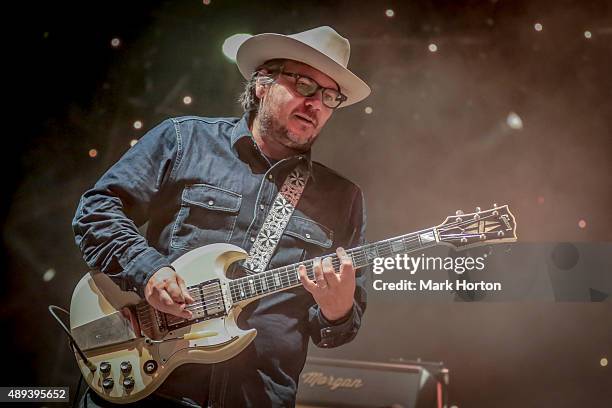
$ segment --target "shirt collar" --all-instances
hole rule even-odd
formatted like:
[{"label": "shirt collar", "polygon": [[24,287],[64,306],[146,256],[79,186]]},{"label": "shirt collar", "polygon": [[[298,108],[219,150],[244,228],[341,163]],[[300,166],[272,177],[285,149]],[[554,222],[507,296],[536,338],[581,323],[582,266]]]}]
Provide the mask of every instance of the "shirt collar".
[{"label": "shirt collar", "polygon": [[[232,148],[234,148],[235,143],[239,140],[244,137],[250,137],[253,141],[255,143],[253,136],[249,128],[249,124],[251,112],[246,112],[237,123],[234,128],[231,135],[230,139]],[[307,161],[307,163],[311,177],[314,179],[312,166],[311,153],[311,149],[306,152],[296,156],[297,157],[304,157]]]},{"label": "shirt collar", "polygon": [[253,138],[252,134],[249,128],[249,123],[250,113],[246,112],[239,121],[235,125],[230,138],[232,149],[236,142],[243,137],[249,137]]}]

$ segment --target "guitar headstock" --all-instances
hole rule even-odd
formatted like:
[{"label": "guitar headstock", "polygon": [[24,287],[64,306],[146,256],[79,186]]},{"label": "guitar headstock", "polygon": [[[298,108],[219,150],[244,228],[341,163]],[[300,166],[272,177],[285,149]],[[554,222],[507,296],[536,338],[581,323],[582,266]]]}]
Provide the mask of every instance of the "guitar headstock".
[{"label": "guitar headstock", "polygon": [[445,242],[459,249],[463,247],[481,245],[488,243],[513,242],[517,241],[516,230],[516,224],[514,215],[509,210],[508,205],[498,206],[494,204],[493,208],[486,210],[481,210],[478,206],[475,212],[466,214],[459,210],[456,215],[447,217],[444,222],[437,227],[440,242]]}]

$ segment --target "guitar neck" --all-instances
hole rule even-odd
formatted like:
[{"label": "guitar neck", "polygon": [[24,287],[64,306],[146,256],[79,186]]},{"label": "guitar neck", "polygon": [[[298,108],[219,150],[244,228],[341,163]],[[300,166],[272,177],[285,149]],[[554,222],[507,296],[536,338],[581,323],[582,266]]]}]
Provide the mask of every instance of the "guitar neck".
[{"label": "guitar neck", "polygon": [[[376,258],[389,257],[413,252],[436,245],[442,242],[456,248],[464,248],[470,246],[478,246],[491,243],[513,242],[517,241],[515,217],[509,210],[507,205],[501,206],[494,204],[493,208],[483,211],[477,207],[476,212],[465,214],[458,210],[454,216],[449,216],[440,224],[434,227],[346,250],[352,261],[355,269],[373,264]],[[227,281],[231,303],[246,301],[300,286],[298,267],[304,264],[309,278],[316,281],[314,274],[314,260],[312,259]],[[156,325],[150,319],[163,320],[166,326],[186,323],[184,319],[157,311],[146,302],[142,302],[138,311],[138,319],[151,327]],[[221,313],[223,308],[219,309],[219,303],[217,300],[205,307],[206,313]],[[341,264],[337,254],[330,254],[331,261],[336,271]],[[189,310],[202,312],[203,302],[199,301],[189,306]],[[197,284],[192,290],[199,293],[201,287]],[[154,318],[150,317],[153,312]]]},{"label": "guitar neck", "polygon": [[[233,303],[278,292],[300,286],[301,282],[299,278],[298,267],[303,264],[306,268],[308,277],[314,281],[314,259],[301,262],[232,280],[230,284],[230,292]],[[355,269],[364,267],[373,264],[375,258],[384,257],[391,257],[397,254],[403,254],[416,251],[436,245],[439,240],[437,228],[433,227],[428,229],[364,245],[347,250],[347,254],[351,259]],[[333,266],[337,269],[341,263],[336,254],[330,254]]]}]

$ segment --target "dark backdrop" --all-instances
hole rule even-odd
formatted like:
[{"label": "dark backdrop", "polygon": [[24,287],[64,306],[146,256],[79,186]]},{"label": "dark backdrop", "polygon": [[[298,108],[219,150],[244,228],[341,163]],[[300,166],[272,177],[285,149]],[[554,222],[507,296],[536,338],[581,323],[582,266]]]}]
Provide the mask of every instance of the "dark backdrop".
[{"label": "dark backdrop", "polygon": [[[189,115],[216,116],[241,114],[235,101],[243,82],[235,66],[221,54],[221,44],[231,33],[294,32],[329,24],[352,41],[351,68],[372,85],[372,95],[364,102],[336,113],[314,148],[314,157],[360,184],[366,196],[369,218],[368,239],[375,240],[437,224],[458,208],[487,207],[493,202],[510,204],[519,221],[521,242],[612,242],[612,106],[611,97],[612,7],[609,1],[451,1],[371,2],[229,1],[213,0],[209,6],[195,0],[175,2],[166,1],[48,2],[29,2],[5,15],[11,24],[5,39],[6,86],[15,92],[4,96],[9,106],[5,133],[3,221],[3,342],[13,369],[3,371],[3,385],[76,385],[77,369],[62,333],[45,311],[48,303],[68,307],[72,288],[85,271],[69,225],[80,195],[146,131],[168,116]],[[604,303],[451,303],[417,302],[402,308],[375,297],[359,340],[369,348],[338,350],[337,356],[379,361],[398,356],[446,362],[452,372],[451,402],[463,407],[514,406],[596,406],[610,396],[610,367],[601,367],[599,358],[612,357],[611,298],[603,296]],[[194,99],[189,106],[181,101],[186,94]],[[133,129],[135,120],[143,121],[143,129]],[[120,47],[111,47],[113,37],[120,38]]]}]

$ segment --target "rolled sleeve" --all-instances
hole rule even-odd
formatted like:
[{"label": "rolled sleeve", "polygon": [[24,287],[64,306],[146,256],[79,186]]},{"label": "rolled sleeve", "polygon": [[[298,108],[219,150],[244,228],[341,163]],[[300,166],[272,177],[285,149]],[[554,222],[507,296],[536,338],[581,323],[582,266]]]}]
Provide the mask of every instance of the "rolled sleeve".
[{"label": "rolled sleeve", "polygon": [[318,347],[327,348],[336,347],[351,341],[356,336],[361,324],[362,311],[355,301],[352,308],[347,316],[338,322],[330,322],[324,317],[319,308],[317,308],[316,317],[319,328],[319,332],[315,343]]},{"label": "rolled sleeve", "polygon": [[131,290],[137,292],[140,297],[144,298],[144,289],[150,277],[157,271],[163,267],[171,267],[171,266],[167,259],[155,249],[150,247],[134,258],[123,271],[121,277],[121,285],[123,290]]}]

